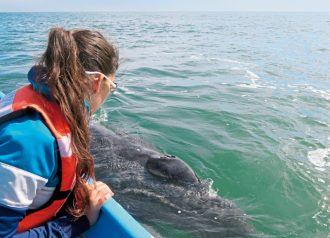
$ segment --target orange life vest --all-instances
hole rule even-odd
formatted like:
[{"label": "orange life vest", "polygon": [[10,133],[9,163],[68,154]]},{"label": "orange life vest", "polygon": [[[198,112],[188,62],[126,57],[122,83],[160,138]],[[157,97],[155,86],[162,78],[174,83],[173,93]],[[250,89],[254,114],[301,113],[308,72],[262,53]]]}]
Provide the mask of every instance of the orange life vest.
[{"label": "orange life vest", "polygon": [[70,141],[71,136],[68,124],[58,105],[48,100],[39,93],[34,90],[30,84],[22,87],[15,91],[7,95],[0,100],[0,123],[4,121],[9,120],[25,113],[29,110],[33,110],[39,112],[42,116],[47,126],[55,138],[57,142],[60,157],[59,162],[59,183],[51,199],[42,207],[36,210],[29,210],[27,214],[19,224],[17,232],[18,233],[40,226],[53,218],[65,203],[75,184],[76,176],[77,159],[72,152]]}]

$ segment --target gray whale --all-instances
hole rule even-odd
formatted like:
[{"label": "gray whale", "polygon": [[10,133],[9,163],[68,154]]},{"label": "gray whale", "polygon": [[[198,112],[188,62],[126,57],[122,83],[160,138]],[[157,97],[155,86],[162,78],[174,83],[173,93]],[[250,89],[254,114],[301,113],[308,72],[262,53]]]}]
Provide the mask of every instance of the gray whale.
[{"label": "gray whale", "polygon": [[[182,160],[173,156],[163,154],[153,149],[137,139],[123,134],[113,132],[99,124],[93,124],[91,128],[91,152],[95,161],[95,172],[97,178],[107,183],[115,193],[115,199],[138,220],[147,226],[158,227],[160,223],[164,227],[169,226],[183,231],[190,237],[247,237],[256,231],[250,224],[248,216],[231,201],[220,197],[212,190],[210,181],[199,179],[190,167]],[[166,233],[166,227],[161,233]]]}]

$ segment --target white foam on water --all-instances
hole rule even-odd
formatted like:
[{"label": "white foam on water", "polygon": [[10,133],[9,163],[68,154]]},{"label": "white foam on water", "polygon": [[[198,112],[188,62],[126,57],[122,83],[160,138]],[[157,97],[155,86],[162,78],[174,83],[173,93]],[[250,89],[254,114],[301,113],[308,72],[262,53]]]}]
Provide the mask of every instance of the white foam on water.
[{"label": "white foam on water", "polygon": [[316,170],[317,169],[321,171],[324,171],[324,167],[326,166],[330,166],[329,155],[330,157],[330,148],[327,148],[323,149],[318,149],[311,151],[309,151],[307,155],[308,159],[312,164],[316,166]]},{"label": "white foam on water", "polygon": [[127,82],[136,82],[137,80],[137,79],[130,77],[125,77],[124,81],[125,80]]},{"label": "white foam on water", "polygon": [[196,55],[192,55],[191,54],[190,59],[197,60],[201,59],[201,57]]},{"label": "white foam on water", "polygon": [[125,94],[136,94],[134,92],[125,87],[120,87],[120,88],[124,93]]},{"label": "white foam on water", "polygon": [[[318,211],[311,217],[316,221],[316,223],[323,226],[324,227],[329,227],[330,225],[330,221],[328,218],[330,211],[330,205],[328,199],[328,197],[322,195],[322,196],[318,202],[318,207],[319,207]],[[327,237],[329,238],[330,237],[330,233]]]},{"label": "white foam on water", "polygon": [[315,167],[315,169],[320,171],[323,172],[325,171],[325,168],[321,167]]},{"label": "white foam on water", "polygon": [[252,84],[256,84],[256,80],[257,82],[260,78],[258,75],[253,72],[249,70],[246,70],[246,72],[245,77],[249,78],[251,80]]},{"label": "white foam on water", "polygon": [[146,87],[146,89],[145,87],[146,91],[155,92],[160,92],[158,90],[154,89],[153,89]]},{"label": "white foam on water", "polygon": [[324,182],[326,181],[320,178],[317,179],[317,180],[322,183],[326,183]]},{"label": "white foam on water", "polygon": [[92,121],[93,123],[100,122],[108,122],[108,115],[106,111],[102,106],[99,110],[99,114],[93,114],[92,117]]},{"label": "white foam on water", "polygon": [[290,88],[299,88],[297,87],[299,86],[295,85],[288,84],[287,87]]},{"label": "white foam on water", "polygon": [[217,197],[218,195],[218,190],[213,188],[212,186],[214,182],[212,179],[209,178],[207,179],[206,180],[208,184],[208,195],[211,197]]},{"label": "white foam on water", "polygon": [[272,86],[263,86],[256,83],[261,78],[258,75],[250,70],[241,68],[237,68],[233,67],[232,69],[242,71],[246,72],[245,73],[244,77],[248,78],[248,79],[252,82],[248,84],[248,83],[239,84],[236,86],[247,88],[269,88],[276,89],[276,87]]},{"label": "white foam on water", "polygon": [[236,60],[234,60],[223,58],[219,58],[221,59],[217,59],[220,61],[230,63],[238,64],[242,64],[244,63]]},{"label": "white foam on water", "polygon": [[330,124],[329,124],[326,122],[319,120],[315,120],[315,122],[316,122],[325,126],[326,126],[330,127]]},{"label": "white foam on water", "polygon": [[315,88],[311,86],[309,86],[305,89],[309,90],[314,93],[317,94],[323,98],[327,100],[330,100],[330,91],[328,90],[320,90]]},{"label": "white foam on water", "polygon": [[237,86],[245,88],[256,88],[261,87],[259,85],[255,84],[238,84]]},{"label": "white foam on water", "polygon": [[249,70],[246,70],[246,73],[248,77],[256,80],[260,79],[260,77],[255,73]]},{"label": "white foam on water", "polygon": [[246,70],[240,67],[231,67],[230,70],[237,71],[244,71]]},{"label": "white foam on water", "polygon": [[16,82],[16,87],[21,87],[26,85],[29,83],[23,82],[18,82],[17,84]]},{"label": "white foam on water", "polygon": [[215,61],[227,63],[231,64],[235,64],[244,65],[242,64],[246,65],[250,65],[248,63],[240,62],[241,61],[226,58],[210,57],[212,58],[208,58],[207,61]]}]

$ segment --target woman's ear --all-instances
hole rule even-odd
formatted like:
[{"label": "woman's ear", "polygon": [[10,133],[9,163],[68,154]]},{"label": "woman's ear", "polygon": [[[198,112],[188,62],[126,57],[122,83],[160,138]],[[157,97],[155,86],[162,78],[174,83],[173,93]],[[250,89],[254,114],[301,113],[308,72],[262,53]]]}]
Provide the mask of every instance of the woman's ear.
[{"label": "woman's ear", "polygon": [[92,91],[93,93],[97,93],[99,92],[101,87],[101,83],[104,77],[103,75],[95,75],[92,79]]}]

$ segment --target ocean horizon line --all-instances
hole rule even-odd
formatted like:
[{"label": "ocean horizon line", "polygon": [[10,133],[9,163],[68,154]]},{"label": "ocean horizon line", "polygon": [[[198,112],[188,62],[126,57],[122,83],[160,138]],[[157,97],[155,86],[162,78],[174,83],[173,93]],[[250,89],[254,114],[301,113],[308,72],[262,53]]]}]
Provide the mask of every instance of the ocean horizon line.
[{"label": "ocean horizon line", "polygon": [[68,11],[17,11],[1,11],[0,9],[0,13],[330,13],[330,11],[289,11],[291,10],[284,11],[280,11],[258,10],[247,10],[243,11],[235,10],[230,10],[212,11],[210,10],[200,11],[190,10],[192,11],[187,10],[183,11],[179,10],[164,10],[159,11],[159,10],[155,11],[149,10],[145,11],[135,10],[111,10],[107,11],[101,10],[90,10]]}]

